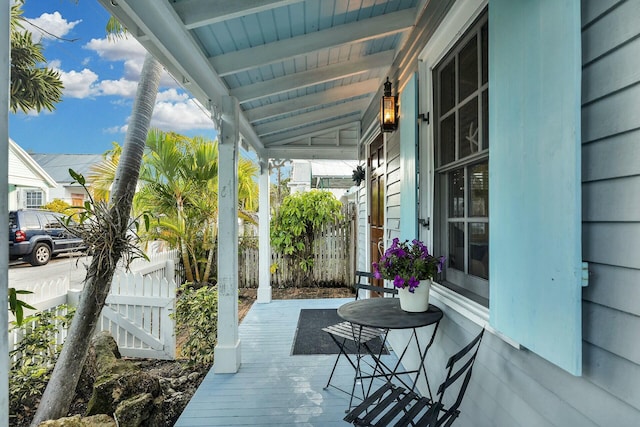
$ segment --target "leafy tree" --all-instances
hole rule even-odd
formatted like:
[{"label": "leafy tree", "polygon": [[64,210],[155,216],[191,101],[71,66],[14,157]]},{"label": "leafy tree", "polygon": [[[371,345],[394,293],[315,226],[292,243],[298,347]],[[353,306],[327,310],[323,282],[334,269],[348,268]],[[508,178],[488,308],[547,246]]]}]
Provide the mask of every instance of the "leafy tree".
[{"label": "leafy tree", "polygon": [[341,204],[331,192],[319,190],[312,190],[307,192],[295,193],[285,197],[278,213],[271,223],[271,244],[274,249],[293,258],[304,273],[308,275],[313,266],[313,259],[312,248],[314,233],[324,225],[341,219]]},{"label": "leafy tree", "polygon": [[[144,184],[136,197],[137,203],[146,210],[159,214],[160,218],[151,237],[167,241],[174,247],[180,248],[187,281],[192,282],[208,282],[213,274],[217,234],[217,222],[218,154],[217,143],[199,137],[189,138],[178,134],[154,131],[149,134],[147,142],[148,153],[143,162],[141,180]],[[258,199],[256,182],[257,166],[249,160],[241,159],[239,163],[238,179],[240,218],[249,221],[254,221],[251,212],[255,211]]]},{"label": "leafy tree", "polygon": [[187,281],[206,281],[206,277],[200,277],[197,265],[203,255],[196,249],[200,246],[211,250],[215,233],[212,227],[217,216],[217,206],[209,201],[218,199],[204,193],[213,193],[214,182],[217,178],[217,144],[198,138],[193,140],[181,135],[154,130],[149,135],[147,142],[148,152],[140,177],[144,184],[136,198],[147,209],[161,216],[155,236],[175,244],[180,248]]},{"label": "leafy tree", "polygon": [[15,113],[20,110],[26,113],[32,110],[40,111],[44,108],[50,111],[55,109],[55,104],[61,101],[63,85],[58,72],[39,64],[47,62],[42,52],[42,45],[33,41],[31,33],[25,30],[21,22],[25,19],[22,16],[22,6],[25,0],[17,0],[11,7],[10,37],[11,45],[11,79],[10,110]]},{"label": "leafy tree", "polygon": [[69,209],[72,208],[70,204],[60,199],[57,199],[57,198],[42,206],[43,209],[49,210],[54,212],[65,213],[69,213]]}]

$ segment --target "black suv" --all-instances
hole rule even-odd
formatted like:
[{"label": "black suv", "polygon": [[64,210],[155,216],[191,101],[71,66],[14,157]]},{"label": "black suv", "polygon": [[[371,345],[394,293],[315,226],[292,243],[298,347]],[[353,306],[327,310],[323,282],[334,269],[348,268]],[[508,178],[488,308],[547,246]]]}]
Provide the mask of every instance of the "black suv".
[{"label": "black suv", "polygon": [[[46,265],[51,258],[63,252],[84,251],[88,248],[82,239],[69,232],[65,226],[66,217],[59,213],[41,210],[18,210],[9,212],[9,255],[12,260],[23,258],[33,266]],[[75,225],[69,222],[69,227]]]}]

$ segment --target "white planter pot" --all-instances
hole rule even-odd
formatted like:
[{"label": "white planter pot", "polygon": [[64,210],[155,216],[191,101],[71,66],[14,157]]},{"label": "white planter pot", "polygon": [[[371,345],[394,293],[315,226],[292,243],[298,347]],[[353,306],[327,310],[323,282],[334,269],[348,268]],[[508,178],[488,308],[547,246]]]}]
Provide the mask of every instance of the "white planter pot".
[{"label": "white planter pot", "polygon": [[399,293],[398,293],[402,310],[409,312],[423,312],[428,310],[429,302],[429,292],[431,285],[431,279],[421,280],[419,286],[415,288],[413,293],[409,292],[408,288],[399,289]]}]

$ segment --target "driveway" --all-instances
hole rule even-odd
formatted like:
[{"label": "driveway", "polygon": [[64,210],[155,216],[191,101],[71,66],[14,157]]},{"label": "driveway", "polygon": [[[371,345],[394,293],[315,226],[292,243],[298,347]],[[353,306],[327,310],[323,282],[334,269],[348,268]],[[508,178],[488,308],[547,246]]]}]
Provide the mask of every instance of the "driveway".
[{"label": "driveway", "polygon": [[78,253],[72,254],[62,254],[50,261],[47,265],[34,267],[28,263],[20,261],[12,261],[9,265],[8,278],[9,286],[18,289],[29,290],[34,286],[43,282],[48,282],[56,280],[60,278],[69,277],[71,289],[82,289],[86,271],[85,265],[88,266],[92,258]]}]

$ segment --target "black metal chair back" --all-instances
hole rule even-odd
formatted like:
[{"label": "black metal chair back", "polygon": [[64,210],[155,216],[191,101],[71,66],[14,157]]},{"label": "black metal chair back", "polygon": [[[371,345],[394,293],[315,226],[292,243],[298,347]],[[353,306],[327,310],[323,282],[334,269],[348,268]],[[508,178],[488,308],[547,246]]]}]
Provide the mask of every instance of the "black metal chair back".
[{"label": "black metal chair back", "polygon": [[[484,332],[484,328],[470,343],[454,355],[450,357],[446,365],[447,373],[445,379],[438,388],[437,394],[438,398],[436,402],[388,382],[374,392],[343,419],[358,426],[384,426],[393,425],[397,427],[406,426],[436,427],[451,426],[460,413],[459,408],[471,378],[472,370]],[[447,408],[442,402],[448,389],[459,382],[460,386],[455,402]]]},{"label": "black metal chair back", "polygon": [[373,279],[374,277],[373,273],[369,272],[361,271],[355,271],[356,281],[354,285],[355,289],[355,299],[357,300],[359,297],[359,290],[367,290],[381,294],[386,294],[390,295],[394,298],[398,293],[398,289],[394,287],[390,288],[386,287],[375,286],[370,284],[369,279]]},{"label": "black metal chair back", "polygon": [[[469,383],[472,373],[473,366],[477,355],[484,332],[484,327],[481,332],[466,346],[457,353],[450,357],[446,365],[447,373],[445,380],[440,385],[437,392],[438,400],[437,405],[440,411],[445,412],[438,419],[436,426],[439,426],[449,419],[452,421],[459,415],[459,408]],[[462,380],[455,402],[448,408],[444,410],[443,399],[447,390],[453,385],[460,382]],[[461,366],[458,364],[461,360],[465,363]],[[472,352],[471,357],[464,357]]]}]

